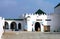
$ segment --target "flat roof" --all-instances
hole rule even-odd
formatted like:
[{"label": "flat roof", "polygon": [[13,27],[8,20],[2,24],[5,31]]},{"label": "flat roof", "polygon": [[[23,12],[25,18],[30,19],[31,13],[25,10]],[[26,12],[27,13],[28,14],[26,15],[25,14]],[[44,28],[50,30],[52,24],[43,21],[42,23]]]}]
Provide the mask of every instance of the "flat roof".
[{"label": "flat roof", "polygon": [[16,20],[23,21],[25,19],[4,19],[7,20]]}]

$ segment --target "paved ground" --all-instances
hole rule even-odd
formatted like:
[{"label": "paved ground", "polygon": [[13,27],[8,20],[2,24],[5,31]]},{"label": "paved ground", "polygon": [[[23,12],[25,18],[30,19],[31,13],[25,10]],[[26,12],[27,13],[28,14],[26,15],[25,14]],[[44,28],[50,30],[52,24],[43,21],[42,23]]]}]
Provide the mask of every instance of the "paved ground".
[{"label": "paved ground", "polygon": [[45,32],[47,33],[37,32],[7,32],[1,37],[4,39],[60,39],[60,33],[51,33],[47,32],[49,33]]}]

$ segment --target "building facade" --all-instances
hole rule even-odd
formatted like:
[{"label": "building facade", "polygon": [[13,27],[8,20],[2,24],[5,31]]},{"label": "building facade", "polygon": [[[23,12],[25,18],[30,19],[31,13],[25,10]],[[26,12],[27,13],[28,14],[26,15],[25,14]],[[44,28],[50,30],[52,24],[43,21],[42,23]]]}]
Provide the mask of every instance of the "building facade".
[{"label": "building facade", "polygon": [[24,24],[24,19],[5,19],[5,29],[7,30],[18,31],[18,30],[21,31],[23,30]]},{"label": "building facade", "polygon": [[34,31],[47,32],[55,32],[59,31],[60,33],[60,17],[59,19],[60,15],[60,4],[58,4],[54,9],[54,13],[50,14],[26,14],[22,15],[23,17],[24,18],[16,19],[5,19],[5,23],[4,21],[5,25],[5,30],[6,30],[10,31],[8,30],[15,31]]}]

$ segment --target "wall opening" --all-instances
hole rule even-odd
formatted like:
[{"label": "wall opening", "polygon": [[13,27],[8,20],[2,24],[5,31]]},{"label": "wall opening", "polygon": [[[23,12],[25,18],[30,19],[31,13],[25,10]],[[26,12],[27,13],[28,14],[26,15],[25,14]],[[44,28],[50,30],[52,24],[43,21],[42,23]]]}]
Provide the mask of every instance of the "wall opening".
[{"label": "wall opening", "polygon": [[18,24],[18,29],[21,30],[21,23]]},{"label": "wall opening", "polygon": [[17,24],[14,22],[12,22],[10,28],[12,31],[17,29]]},{"label": "wall opening", "polygon": [[50,25],[44,25],[44,32],[50,32]]},{"label": "wall opening", "polygon": [[8,22],[5,22],[5,29],[9,29],[9,25]]},{"label": "wall opening", "polygon": [[35,31],[41,31],[41,27],[39,22],[36,22],[35,25]]}]

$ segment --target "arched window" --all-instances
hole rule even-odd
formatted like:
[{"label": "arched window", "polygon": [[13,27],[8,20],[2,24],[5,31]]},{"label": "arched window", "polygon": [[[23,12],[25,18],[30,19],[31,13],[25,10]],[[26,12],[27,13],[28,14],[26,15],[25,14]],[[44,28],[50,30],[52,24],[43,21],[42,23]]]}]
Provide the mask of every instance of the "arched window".
[{"label": "arched window", "polygon": [[8,22],[5,22],[5,29],[9,29],[9,25]]}]

